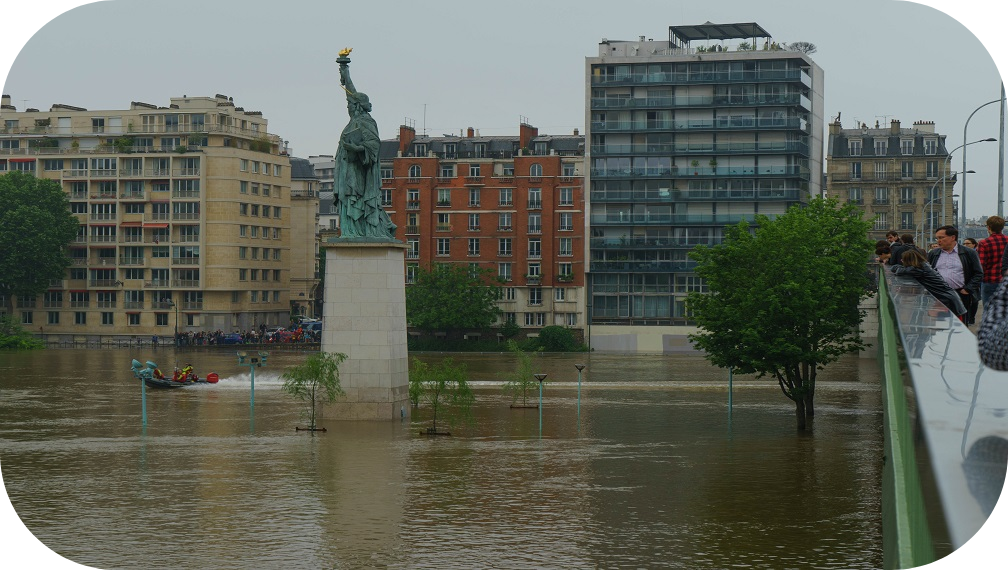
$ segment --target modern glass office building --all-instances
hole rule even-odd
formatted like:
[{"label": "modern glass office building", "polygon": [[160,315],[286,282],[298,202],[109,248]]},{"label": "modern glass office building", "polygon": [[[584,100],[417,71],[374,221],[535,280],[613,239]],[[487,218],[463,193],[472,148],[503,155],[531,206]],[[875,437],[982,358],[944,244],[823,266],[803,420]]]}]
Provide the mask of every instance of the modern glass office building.
[{"label": "modern glass office building", "polygon": [[776,42],[758,24],[707,24],[695,26],[670,26],[668,40],[601,41],[598,56],[586,58],[587,192],[586,203],[588,332],[593,349],[667,353],[686,348],[690,322],[685,302],[687,293],[705,286],[693,273],[688,251],[700,244],[711,245],[721,242],[724,227],[764,214],[772,217],[821,193],[823,152],[823,72],[806,53]]}]

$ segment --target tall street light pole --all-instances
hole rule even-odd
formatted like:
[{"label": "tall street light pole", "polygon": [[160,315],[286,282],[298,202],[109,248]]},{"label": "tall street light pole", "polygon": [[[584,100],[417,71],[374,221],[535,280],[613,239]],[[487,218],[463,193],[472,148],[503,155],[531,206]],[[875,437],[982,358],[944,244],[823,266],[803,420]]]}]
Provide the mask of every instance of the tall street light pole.
[{"label": "tall street light pole", "polygon": [[[948,168],[952,156],[956,150],[975,144],[982,142],[993,142],[998,139],[992,138],[988,138],[965,143],[958,146],[948,153],[943,170],[942,185],[942,225],[946,225],[946,200],[945,202],[946,192],[945,181],[947,178],[948,172]],[[965,224],[965,210],[963,210],[963,227]],[[963,193],[963,206],[965,203],[965,196]],[[965,176],[964,178],[964,185],[965,183]]]},{"label": "tall street light pole", "polygon": [[[935,230],[933,211],[934,202],[940,198],[934,196],[934,192],[939,181],[944,181],[948,176],[947,174],[935,182],[929,192],[930,199],[925,203],[924,207],[929,208],[928,225],[930,231],[929,235],[933,235]],[[972,169],[963,174],[969,174],[976,173]],[[920,227],[923,230],[924,221],[922,220]],[[953,172],[950,174],[954,176],[960,173]],[[923,242],[919,235],[918,241]],[[953,195],[953,197],[958,197],[958,195]],[[944,193],[941,197],[944,198]]]},{"label": "tall street light pole", "polygon": [[[966,224],[966,176],[963,177],[961,192],[961,216],[960,231],[964,231]],[[983,104],[976,108],[969,116],[964,126],[963,139],[965,142],[967,139],[967,131],[969,122],[975,113],[984,107],[992,104],[1002,102],[1002,97]],[[966,150],[964,147],[962,158],[962,171],[966,172]],[[996,138],[984,139],[987,141],[996,141]]]}]

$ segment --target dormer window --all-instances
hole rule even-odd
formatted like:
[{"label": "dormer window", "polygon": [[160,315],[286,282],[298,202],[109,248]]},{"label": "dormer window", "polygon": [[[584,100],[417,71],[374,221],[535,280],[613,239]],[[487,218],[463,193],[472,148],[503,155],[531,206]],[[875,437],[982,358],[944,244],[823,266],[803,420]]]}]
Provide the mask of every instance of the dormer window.
[{"label": "dormer window", "polygon": [[861,156],[862,142],[860,139],[852,139],[848,141],[849,149],[849,156]]},{"label": "dormer window", "polygon": [[416,143],[414,147],[415,156],[419,157],[423,157],[427,155],[427,145],[424,143]]},{"label": "dormer window", "polygon": [[887,139],[876,139],[874,142],[874,152],[876,156],[887,156]]},{"label": "dormer window", "polygon": [[913,139],[901,139],[901,155],[912,155],[913,153],[914,143]]}]

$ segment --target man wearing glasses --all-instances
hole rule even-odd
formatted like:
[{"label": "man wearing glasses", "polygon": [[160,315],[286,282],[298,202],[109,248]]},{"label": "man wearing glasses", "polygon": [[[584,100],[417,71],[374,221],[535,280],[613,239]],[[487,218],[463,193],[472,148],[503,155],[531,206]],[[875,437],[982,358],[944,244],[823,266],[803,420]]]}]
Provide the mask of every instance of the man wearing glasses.
[{"label": "man wearing glasses", "polygon": [[957,292],[968,310],[966,324],[971,326],[976,312],[973,308],[979,300],[980,290],[983,277],[983,271],[979,257],[975,250],[962,246],[958,242],[958,230],[953,226],[947,225],[936,229],[935,237],[939,247],[928,251],[928,262],[935,268],[950,287]]}]

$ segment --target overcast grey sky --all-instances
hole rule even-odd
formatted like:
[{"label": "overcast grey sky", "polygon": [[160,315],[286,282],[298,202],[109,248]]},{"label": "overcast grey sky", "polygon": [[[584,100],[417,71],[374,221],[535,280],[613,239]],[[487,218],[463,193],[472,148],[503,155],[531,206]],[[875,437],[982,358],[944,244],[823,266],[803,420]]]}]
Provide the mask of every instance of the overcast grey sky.
[{"label": "overcast grey sky", "polygon": [[[522,116],[544,133],[584,132],[584,57],[596,55],[600,39],[666,38],[669,25],[711,22],[759,22],[778,42],[809,41],[819,46],[813,57],[826,73],[825,121],[841,113],[844,127],[899,119],[905,127],[918,120],[933,120],[951,149],[962,143],[962,129],[969,114],[979,105],[1000,97],[1000,79],[990,53],[964,25],[927,5],[891,0],[851,0],[842,4],[789,0],[766,2],[731,0],[697,3],[633,0],[618,4],[596,0],[537,2],[528,0],[488,3],[454,0],[431,2],[347,2],[232,0],[174,0],[169,4],[147,0],[109,0],[80,6],[58,16],[58,9],[20,8],[54,17],[29,39],[1,40],[0,71],[10,67],[3,90],[19,109],[62,103],[94,109],[123,109],[133,100],[167,106],[170,96],[227,94],[245,109],[262,111],[274,133],[289,141],[295,155],[334,154],[338,134],[348,118],[334,60],[339,48],[354,47],[351,68],[356,86],[370,96],[382,137],[394,138],[402,122],[413,120],[419,133],[456,134],[471,125],[485,135],[515,134]],[[996,213],[997,143],[986,143],[969,147],[967,168],[978,172],[969,179],[968,216]],[[969,124],[970,140],[998,136],[999,113],[997,104],[981,109]],[[932,0],[937,5],[975,16],[979,2]],[[952,159],[953,171],[961,168],[961,150]],[[53,5],[81,5],[73,0]]]}]

